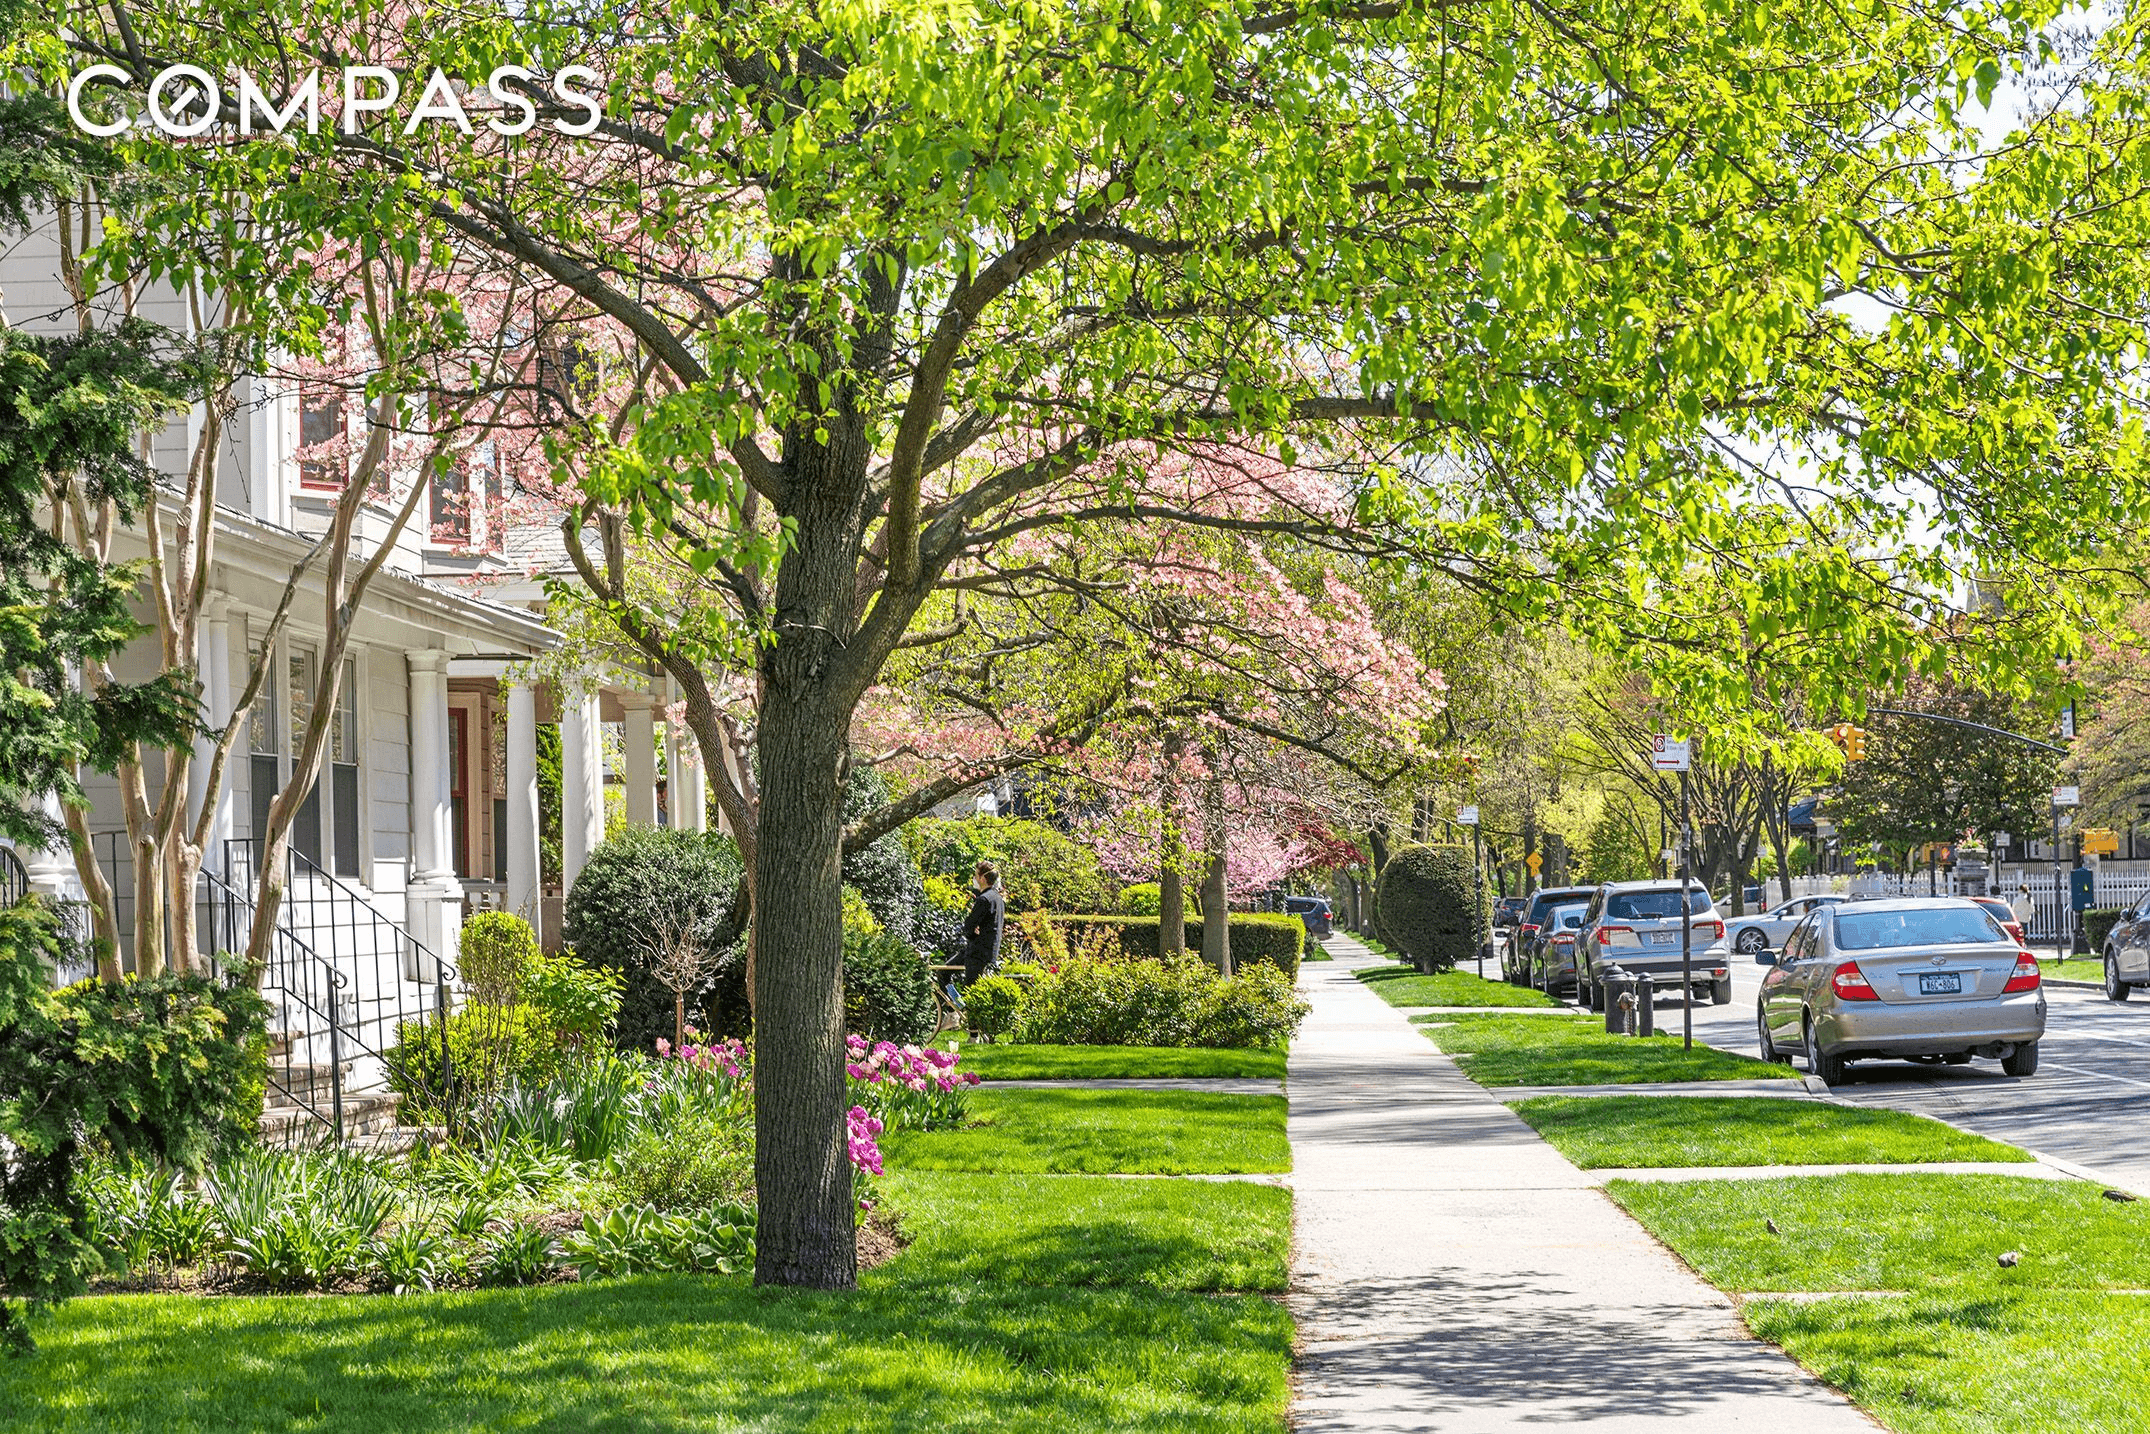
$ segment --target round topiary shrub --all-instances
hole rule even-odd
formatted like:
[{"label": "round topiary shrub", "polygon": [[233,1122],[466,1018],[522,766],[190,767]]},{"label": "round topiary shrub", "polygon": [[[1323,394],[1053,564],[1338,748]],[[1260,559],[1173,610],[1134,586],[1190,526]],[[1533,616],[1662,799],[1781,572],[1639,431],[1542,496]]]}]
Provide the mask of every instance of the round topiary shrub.
[{"label": "round topiary shrub", "polygon": [[[652,974],[649,934],[682,922],[713,934],[730,927],[730,909],[742,869],[735,845],[724,836],[631,825],[594,850],[566,899],[563,941],[590,965],[619,972],[623,985],[613,1036],[619,1049],[648,1051],[659,1037],[671,1039],[674,1023],[673,993]],[[725,1034],[745,1028],[744,943],[734,939],[701,984],[686,993],[689,1022],[708,1033]]]},{"label": "round topiary shrub", "polygon": [[1154,917],[1161,915],[1161,888],[1157,882],[1144,882],[1131,884],[1123,888],[1120,894],[1120,913],[1131,916]]},{"label": "round topiary shrub", "polygon": [[851,926],[846,929],[843,965],[844,1003],[846,1030],[871,1040],[886,1040],[900,1045],[922,1042],[933,1034],[939,1021],[932,976],[925,957],[894,933]]},{"label": "round topiary shrub", "polygon": [[537,939],[528,922],[516,914],[489,910],[478,914],[463,923],[458,942],[457,963],[463,982],[474,1000],[487,1005],[507,1007],[518,1001],[526,975],[535,965],[540,955]]},{"label": "round topiary shrub", "polygon": [[1459,845],[1405,846],[1393,855],[1382,873],[1378,906],[1380,937],[1424,972],[1433,973],[1473,958],[1490,935],[1489,915],[1476,880],[1471,849]]},{"label": "round topiary shrub", "polygon": [[972,1034],[989,1039],[1006,1035],[1013,1029],[1021,1013],[1024,997],[1022,985],[1007,976],[989,975],[969,984],[963,991],[965,1024]]}]

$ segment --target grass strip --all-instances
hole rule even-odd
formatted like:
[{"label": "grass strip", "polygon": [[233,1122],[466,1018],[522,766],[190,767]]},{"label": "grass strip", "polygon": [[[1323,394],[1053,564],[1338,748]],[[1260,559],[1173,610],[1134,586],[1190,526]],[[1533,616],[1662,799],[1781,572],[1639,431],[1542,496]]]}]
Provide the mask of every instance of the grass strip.
[{"label": "grass strip", "polygon": [[38,1352],[0,1364],[0,1399],[12,1431],[231,1434],[269,1429],[384,1434],[441,1434],[470,1430],[777,1430],[824,1434],[910,1434],[910,1430],[1194,1429],[1225,1434],[1272,1434],[1282,1425],[1293,1336],[1288,1312],[1267,1298],[917,1280],[895,1271],[901,1260],[844,1295],[752,1289],[743,1278],[645,1277],[600,1283],[411,1296],[226,1298],[131,1296],[77,1300],[37,1326]]},{"label": "grass strip", "polygon": [[1427,1026],[1426,1032],[1442,1050],[1457,1056],[1464,1074],[1486,1086],[1632,1084],[1636,1083],[1749,1079],[1796,1079],[1795,1072],[1782,1065],[1728,1053],[1699,1044],[1685,1051],[1677,1034],[1643,1038],[1608,1035],[1597,1022],[1523,1016],[1483,1016]]},{"label": "grass strip", "polygon": [[1287,1288],[1292,1210],[1290,1191],[1252,1182],[1133,1180],[1074,1175],[1021,1176],[916,1171],[890,1173],[884,1187],[912,1246],[888,1268],[891,1275],[922,1266],[936,1279],[1090,1286],[1128,1286],[1175,1291],[1281,1291]]},{"label": "grass strip", "polygon": [[1156,1174],[1285,1172],[1291,1165],[1285,1130],[1286,1101],[1281,1097],[1178,1092],[980,1088],[972,1096],[973,1125],[954,1131],[896,1133],[882,1137],[882,1150],[892,1168],[1027,1173],[1129,1173]]},{"label": "grass strip", "polygon": [[1889,1163],[1936,1161],[2030,1161],[2034,1157],[2019,1148],[1960,1131],[1928,1118],[1891,1110],[1846,1107],[1815,1101],[1726,1097],[1608,1096],[1604,1097],[1544,1097],[1513,1103],[1515,1111],[1565,1156],[1583,1169]]},{"label": "grass strip", "polygon": [[1353,974],[1393,1006],[1555,1007],[1561,1003],[1543,992],[1454,970],[1424,976],[1408,965],[1361,967]]},{"label": "grass strip", "polygon": [[[2150,1203],[2113,1203],[2096,1184],[2003,1176],[1904,1173],[1669,1183],[1612,1181],[1607,1190],[1618,1202],[1712,1283],[1727,1290],[1770,1292],[1889,1290],[1930,1292],[1943,1289],[1998,1294],[2027,1289],[2150,1289]],[[1997,1257],[2012,1250],[2020,1257],[2014,1267],[2001,1267]]]},{"label": "grass strip", "polygon": [[1147,1078],[1285,1078],[1286,1051],[1106,1046],[997,1045],[962,1045],[960,1069],[975,1072],[987,1080]]},{"label": "grass strip", "polygon": [[1899,1434],[1984,1434],[2003,1429],[2024,1434],[2065,1434],[2140,1430],[2150,1401],[2150,1379],[2140,1354],[2150,1339],[2150,1297],[2108,1294],[2042,1292],[2038,1294],[1943,1294],[1901,1299],[1842,1299],[1805,1302],[1758,1300],[1745,1304],[1744,1317],[1758,1335],[1781,1345],[1800,1363],[1852,1396]]}]

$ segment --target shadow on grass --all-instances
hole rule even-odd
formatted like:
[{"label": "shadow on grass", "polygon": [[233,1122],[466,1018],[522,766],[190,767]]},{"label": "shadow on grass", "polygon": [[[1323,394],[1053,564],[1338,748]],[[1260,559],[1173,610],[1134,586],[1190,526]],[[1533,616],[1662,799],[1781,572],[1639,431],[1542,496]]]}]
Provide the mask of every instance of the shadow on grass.
[{"label": "shadow on grass", "polygon": [[1745,1079],[1797,1079],[1794,1071],[1783,1065],[1720,1051],[1701,1044],[1684,1050],[1679,1036],[1628,1037],[1608,1034],[1593,1023],[1536,1017],[1476,1018],[1422,1028],[1441,1049],[1457,1057],[1465,1074],[1484,1085],[1577,1085]]},{"label": "shadow on grass", "polygon": [[1426,976],[1407,964],[1359,968],[1352,974],[1394,1006],[1476,1006],[1488,1008],[1553,1008],[1561,1003],[1537,990],[1455,969]]},{"label": "shadow on grass", "polygon": [[197,1299],[137,1295],[77,1301],[38,1327],[39,1352],[0,1368],[0,1392],[12,1428],[25,1430],[394,1431],[411,1434],[497,1428],[604,1431],[777,1429],[832,1434],[890,1430],[1275,1430],[1282,1417],[1291,1341],[1289,1316],[1265,1299],[921,1281],[881,1271],[854,1294],[755,1291],[736,1278],[650,1277],[594,1284],[407,1297]]},{"label": "shadow on grass", "polygon": [[1281,1050],[975,1044],[962,1046],[960,1068],[989,1080],[1147,1078],[1283,1078],[1286,1073],[1286,1053]]},{"label": "shadow on grass", "polygon": [[1957,1130],[1927,1118],[1891,1110],[1848,1107],[1816,1101],[1689,1096],[1606,1096],[1573,1098],[1549,1097],[1516,1102],[1516,1113],[1581,1168],[1893,1163],[1928,1161],[2028,1162],[2029,1152]]}]

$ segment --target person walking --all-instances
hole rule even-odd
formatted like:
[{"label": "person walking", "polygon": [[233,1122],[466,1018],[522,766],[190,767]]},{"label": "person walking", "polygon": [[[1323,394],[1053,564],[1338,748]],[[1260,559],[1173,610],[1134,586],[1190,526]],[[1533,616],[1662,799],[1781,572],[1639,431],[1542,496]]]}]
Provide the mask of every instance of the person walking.
[{"label": "person walking", "polygon": [[1005,918],[1005,901],[997,867],[989,861],[979,860],[974,867],[974,897],[965,921],[963,964],[967,983],[977,981],[998,960]]},{"label": "person walking", "polygon": [[2013,899],[2011,906],[2015,920],[2027,935],[2031,925],[2035,909],[2031,893],[2027,884],[2019,884],[2018,890]]}]

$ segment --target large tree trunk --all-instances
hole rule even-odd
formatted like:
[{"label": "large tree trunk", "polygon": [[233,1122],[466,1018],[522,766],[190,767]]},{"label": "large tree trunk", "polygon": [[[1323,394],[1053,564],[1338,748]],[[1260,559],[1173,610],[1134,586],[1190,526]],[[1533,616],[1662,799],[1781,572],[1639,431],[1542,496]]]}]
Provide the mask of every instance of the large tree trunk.
[{"label": "large tree trunk", "polygon": [[1178,792],[1174,776],[1181,743],[1176,737],[1168,737],[1164,745],[1164,781],[1162,785],[1160,847],[1160,955],[1168,961],[1185,952],[1185,900],[1184,873],[1185,845],[1178,810]]}]

